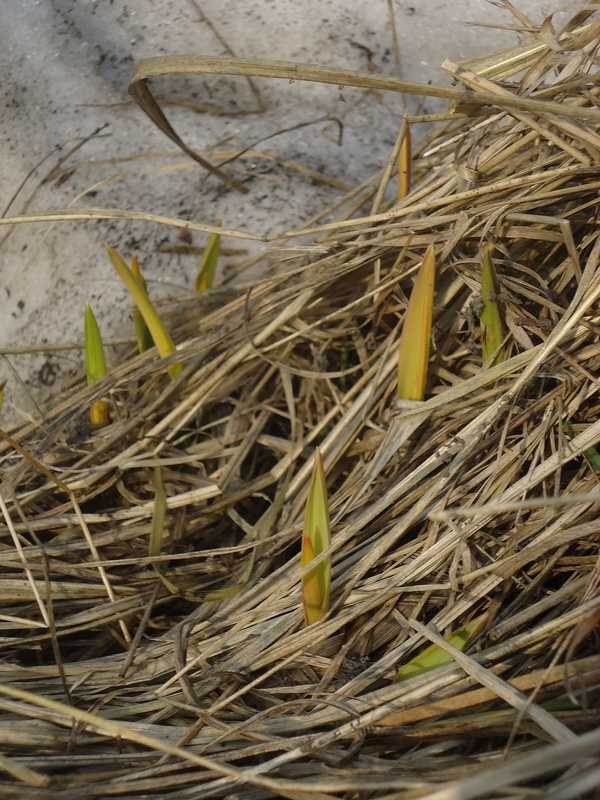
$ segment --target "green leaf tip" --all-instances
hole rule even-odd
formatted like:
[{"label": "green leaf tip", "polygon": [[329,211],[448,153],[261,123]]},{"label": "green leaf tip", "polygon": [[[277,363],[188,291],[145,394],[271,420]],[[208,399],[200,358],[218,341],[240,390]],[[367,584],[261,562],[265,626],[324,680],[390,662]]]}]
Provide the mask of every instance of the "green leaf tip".
[{"label": "green leaf tip", "polygon": [[497,365],[505,360],[505,352],[502,344],[504,340],[504,331],[499,303],[497,299],[499,292],[499,285],[494,263],[491,254],[491,247],[487,245],[481,250],[482,274],[482,308],[480,316],[482,351],[482,364],[489,363],[489,367]]},{"label": "green leaf tip", "polygon": [[[84,341],[86,372],[88,387],[106,375],[106,364],[101,336],[98,325],[90,304],[86,301],[84,316]],[[90,420],[93,425],[99,425],[106,424],[108,420],[108,406],[106,400],[101,399],[94,402],[90,408]]]},{"label": "green leaf tip", "polygon": [[[301,564],[303,568],[307,566],[330,546],[331,536],[329,506],[323,461],[319,449],[316,448],[313,469],[306,507],[302,537]],[[331,573],[331,558],[327,557],[306,574],[302,579],[302,596],[306,626],[324,618],[329,609]]]},{"label": "green leaf tip", "polygon": [[[152,335],[139,309],[134,305],[133,316],[139,353],[145,352],[155,346]],[[136,255],[132,253],[132,265],[131,269],[132,273],[148,297],[148,295],[146,283],[140,269],[138,260]]]},{"label": "green leaf tip", "polygon": [[[212,233],[209,237],[207,244],[205,248],[195,284],[195,290],[200,291],[211,288],[213,284],[220,252],[220,242],[221,238],[220,234]],[[219,217],[215,223],[217,227],[221,227],[223,217]]]},{"label": "green leaf tip", "polygon": [[425,395],[431,336],[433,303],[435,283],[435,250],[432,243],[427,250],[417,276],[410,298],[403,325],[399,348],[398,363],[398,399],[403,400],[423,400]]},{"label": "green leaf tip", "polygon": [[[400,682],[435,669],[453,661],[452,656],[437,645],[431,645],[414,658],[398,671],[396,682]],[[462,652],[466,647],[477,635],[481,631],[487,620],[488,614],[486,613],[445,637],[446,642]]]},{"label": "green leaf tip", "polygon": [[[600,454],[595,447],[591,447],[584,450],[583,454],[593,468],[598,472],[600,472]],[[571,421],[568,420],[565,424],[565,431],[569,439],[574,439],[576,435],[576,428],[580,430],[584,430],[590,425],[580,425],[574,426]]]},{"label": "green leaf tip", "polygon": [[[166,358],[176,351],[175,346],[156,310],[141,285],[125,262],[115,249],[106,243],[107,249],[114,267],[130,292],[135,303],[139,309],[157,347],[160,357]],[[178,375],[182,368],[180,362],[167,367],[168,375],[173,379]]]}]

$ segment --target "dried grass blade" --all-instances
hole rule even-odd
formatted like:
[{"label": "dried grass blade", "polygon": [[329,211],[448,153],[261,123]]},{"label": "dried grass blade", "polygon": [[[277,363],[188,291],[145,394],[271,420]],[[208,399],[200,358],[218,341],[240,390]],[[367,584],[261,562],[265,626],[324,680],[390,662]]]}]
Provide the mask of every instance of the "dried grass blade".
[{"label": "dried grass blade", "polygon": [[473,677],[484,686],[490,689],[519,711],[524,712],[535,722],[558,742],[568,742],[576,738],[575,734],[561,722],[539,706],[529,702],[527,697],[487,669],[479,664],[431,630],[415,620],[409,619],[409,624],[417,631],[446,651],[465,671],[469,675]]},{"label": "dried grass blade", "polygon": [[[167,496],[162,473],[162,467],[157,463],[154,467],[154,480],[155,494],[148,550],[149,557],[156,557],[161,555],[164,530],[164,525],[167,507]],[[180,589],[163,575],[161,567],[162,563],[151,562],[153,567],[164,586],[171,594],[196,603],[220,601],[235,595],[244,588],[243,584],[211,591],[197,595]]]},{"label": "dried grass blade", "polygon": [[[600,472],[600,455],[595,447],[591,447],[586,449],[583,454],[590,464],[596,471]],[[574,427],[570,421],[565,424],[565,431],[569,439],[573,439],[577,436]]]},{"label": "dried grass blade", "polygon": [[[536,131],[550,142],[559,147],[580,163],[588,167],[592,164],[591,158],[563,139],[546,126],[538,122],[533,116],[510,110],[511,115]],[[502,97],[512,96],[510,91],[470,71],[447,59],[443,62],[442,67],[460,81],[476,91],[481,88]]]},{"label": "dried grass blade", "polygon": [[407,125],[406,134],[402,143],[399,154],[398,165],[398,201],[402,201],[409,193],[411,184],[412,156],[412,151],[411,132],[410,125]]},{"label": "dried grass blade", "polygon": [[0,683],[0,695],[12,698],[26,704],[23,710],[27,711],[27,705],[49,710],[63,716],[68,720],[74,719],[90,728],[116,740],[130,741],[154,751],[165,753],[188,763],[196,765],[210,773],[230,778],[241,784],[246,783],[267,789],[277,796],[287,797],[291,800],[330,800],[330,796],[319,792],[311,792],[294,789],[291,782],[251,773],[247,770],[238,768],[227,763],[198,755],[189,748],[185,749],[171,744],[168,739],[159,739],[137,729],[129,724],[105,718],[95,713],[91,713],[41,695]]},{"label": "dried grass blade", "polygon": [[20,540],[13,523],[1,493],[0,494],[0,507],[7,526],[11,534],[12,539],[18,554],[39,609],[45,626],[49,627],[50,624],[48,614],[41,597],[36,581],[30,568]]},{"label": "dried grass blade", "polygon": [[500,97],[488,92],[470,92],[459,89],[405,81],[394,78],[358,73],[348,70],[334,70],[309,64],[272,60],[251,60],[203,56],[198,57],[178,56],[160,56],[139,60],[128,88],[130,93],[162,130],[193,158],[198,161],[198,156],[183,144],[170,128],[176,139],[164,128],[164,122],[170,127],[146,84],[147,79],[173,74],[230,75],[286,79],[340,85],[442,98],[484,105],[521,109],[537,113],[551,113],[600,121],[600,113],[595,109],[577,107],[512,95]]},{"label": "dried grass blade", "polygon": [[467,60],[459,61],[458,65],[482,76],[494,80],[503,80],[531,66],[548,50],[544,43],[536,43],[518,46],[487,55]]},{"label": "dried grass blade", "polygon": [[[162,468],[159,464],[154,467],[154,481],[155,493],[154,506],[148,552],[149,556],[158,556],[161,554],[167,496],[162,475]],[[154,563],[155,570],[160,571]]]},{"label": "dried grass blade", "polygon": [[41,788],[48,786],[51,778],[30,768],[25,765],[18,762],[3,755],[0,755],[0,769],[10,775],[15,779],[32,787]]},{"label": "dried grass blade", "polygon": [[217,233],[235,238],[247,239],[255,241],[270,241],[280,238],[280,234],[272,235],[259,235],[233,230],[220,231],[212,226],[201,224],[186,220],[132,210],[125,210],[113,208],[104,208],[79,206],[75,208],[70,207],[38,212],[32,215],[23,215],[12,218],[0,218],[0,225],[9,225],[36,222],[50,222],[72,220],[110,219],[137,220],[162,224],[176,228],[202,232]]},{"label": "dried grass blade", "polygon": [[248,193],[247,187],[225,174],[185,144],[172,127],[148,87],[145,79],[132,80],[129,86],[129,91],[132,97],[160,130],[164,133],[188,155],[194,160],[229,186],[244,194]]}]

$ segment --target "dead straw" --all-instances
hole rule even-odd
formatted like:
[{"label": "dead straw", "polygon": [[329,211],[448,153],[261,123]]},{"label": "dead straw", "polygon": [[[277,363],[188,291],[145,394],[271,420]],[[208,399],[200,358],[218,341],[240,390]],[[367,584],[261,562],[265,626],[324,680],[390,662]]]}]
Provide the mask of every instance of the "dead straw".
[{"label": "dead straw", "polygon": [[[460,103],[423,152],[415,148],[412,191],[398,204],[386,192],[402,136],[383,170],[304,226],[268,236],[135,211],[75,207],[2,219],[3,224],[110,218],[129,219],[273,243],[260,257],[267,277],[252,284],[174,297],[159,310],[178,348],[167,360],[152,351],[127,358],[90,388],[82,378],[44,409],[44,421],[14,426],[0,444],[3,482],[0,569],[0,734],[4,797],[152,797],[429,798],[486,798],[496,789],[511,797],[571,798],[598,786],[600,669],[593,630],[598,620],[598,475],[587,455],[600,439],[600,242],[597,223],[600,122],[592,76],[599,31],[581,15],[561,33],[535,32],[535,42],[480,62],[447,66],[466,88],[435,89],[391,79],[296,65],[207,58],[145,60],[136,69],[131,93],[146,103],[149,80],[171,72],[281,77],[445,97]],[[419,263],[432,245],[438,258],[426,400],[413,404],[396,401],[396,369],[400,332]],[[322,620],[304,627],[299,546],[315,448],[323,455],[331,517],[332,541],[314,563],[331,560],[331,607]],[[481,365],[481,246],[493,246],[507,359],[487,370]],[[431,641],[452,654],[454,662],[396,684],[397,671]],[[161,472],[167,497],[160,556],[148,558],[156,466]],[[442,637],[485,614],[489,621],[463,655]],[[80,429],[93,401],[110,397],[111,423],[96,431]],[[184,365],[176,381],[168,381],[165,366]],[[151,560],[168,580],[158,585]],[[368,200],[376,213],[356,216]],[[525,67],[522,84],[507,81]]]}]

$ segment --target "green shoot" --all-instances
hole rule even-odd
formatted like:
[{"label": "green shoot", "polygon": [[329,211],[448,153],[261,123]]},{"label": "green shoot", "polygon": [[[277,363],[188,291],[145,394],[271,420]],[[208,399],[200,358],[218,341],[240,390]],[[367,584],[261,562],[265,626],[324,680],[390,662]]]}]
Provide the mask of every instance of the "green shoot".
[{"label": "green shoot", "polygon": [[[213,284],[220,251],[220,234],[212,233],[209,238],[203,254],[203,256],[195,284],[195,290],[199,291],[211,288]],[[222,216],[216,222],[216,226],[221,227],[222,221]]]},{"label": "green shoot", "polygon": [[[330,519],[325,474],[321,454],[317,447],[305,514],[302,538],[301,561],[302,568],[306,567],[317,557],[329,547],[331,540]],[[310,625],[324,617],[329,609],[331,570],[331,558],[327,557],[306,574],[302,579],[302,596],[306,626]]]},{"label": "green shoot", "polygon": [[[584,450],[584,455],[592,467],[598,472],[600,472],[600,455],[594,446]],[[569,420],[565,425],[565,431],[570,439],[575,438],[578,428],[580,433],[586,426],[573,425]]]},{"label": "green shoot", "polygon": [[[139,309],[157,347],[159,354],[163,359],[175,352],[176,348],[162,321],[141,285],[119,254],[110,245],[106,245],[114,267],[130,292],[135,303]],[[183,367],[179,362],[168,367],[167,371],[171,379],[175,379]]]},{"label": "green shoot", "polygon": [[435,279],[435,252],[433,244],[428,248],[417,276],[405,316],[399,348],[398,367],[398,397],[402,400],[423,400],[425,394],[432,325],[432,315]]},{"label": "green shoot", "polygon": [[[452,656],[437,645],[431,645],[398,671],[396,682],[400,682],[409,678],[428,672],[452,661]],[[487,613],[445,637],[447,642],[462,652],[481,630],[487,619]]]},{"label": "green shoot", "polygon": [[[90,304],[86,301],[84,320],[84,338],[87,385],[91,385],[105,376],[106,372],[106,365],[100,332]],[[106,399],[100,399],[92,404],[90,411],[90,418],[92,425],[105,425],[108,420],[108,405]]]},{"label": "green shoot", "polygon": [[[154,346],[154,341],[146,323],[139,309],[134,304],[133,316],[138,346],[138,352],[142,353],[150,349]],[[132,265],[131,270],[134,276],[138,281],[147,296],[147,286],[139,267],[139,263],[136,255],[132,253]]]},{"label": "green shoot", "polygon": [[491,247],[487,244],[481,251],[482,271],[482,310],[480,316],[482,351],[482,362],[485,364],[489,362],[489,367],[494,366],[505,360],[505,352],[503,347],[504,333],[499,304],[497,298],[499,287],[496,271],[491,255]]}]

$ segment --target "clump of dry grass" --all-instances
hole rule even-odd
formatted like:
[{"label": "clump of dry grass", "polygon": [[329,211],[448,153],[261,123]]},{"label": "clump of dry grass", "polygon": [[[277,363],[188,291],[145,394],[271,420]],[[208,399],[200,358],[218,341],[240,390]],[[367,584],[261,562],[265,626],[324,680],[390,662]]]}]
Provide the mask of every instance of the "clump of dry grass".
[{"label": "clump of dry grass", "polygon": [[[598,475],[589,457],[600,436],[600,366],[599,110],[593,73],[599,28],[582,11],[565,31],[504,56],[447,68],[473,92],[414,158],[411,191],[401,202],[386,206],[385,192],[394,164],[350,195],[316,225],[280,236],[265,255],[268,277],[252,286],[193,293],[160,308],[178,351],[160,361],[154,350],[132,357],[87,389],[82,380],[48,411],[44,431],[32,423],[3,434],[0,545],[0,690],[3,797],[280,797],[488,798],[493,790],[512,797],[574,798],[597,786],[599,660],[594,633],[600,611]],[[299,546],[316,446],[323,456],[331,518],[331,607],[323,621],[304,627]],[[429,246],[435,246],[437,268],[429,374],[423,403],[396,400],[398,345],[414,276]],[[478,315],[481,309],[481,248],[493,244],[505,338],[503,362],[483,368]],[[399,669],[431,643],[450,653],[451,663],[395,683]],[[167,497],[162,542],[148,554],[158,466]],[[486,622],[463,653],[442,637],[484,616]],[[85,423],[92,402],[109,397],[112,424],[92,432]],[[47,215],[57,219],[127,213],[76,208]],[[164,368],[178,364],[184,369],[170,382]],[[264,74],[234,61],[226,69]],[[505,81],[520,69],[527,70],[518,85]],[[372,201],[372,214],[355,216]]]}]

